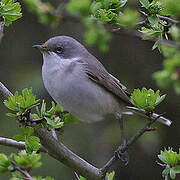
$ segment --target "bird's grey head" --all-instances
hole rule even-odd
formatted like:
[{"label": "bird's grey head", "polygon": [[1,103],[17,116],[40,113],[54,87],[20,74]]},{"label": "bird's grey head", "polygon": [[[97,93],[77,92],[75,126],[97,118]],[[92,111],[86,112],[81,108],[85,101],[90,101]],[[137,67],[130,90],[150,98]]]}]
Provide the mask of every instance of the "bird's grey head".
[{"label": "bird's grey head", "polygon": [[51,38],[44,43],[45,44],[39,45],[34,45],[33,47],[38,49],[42,52],[44,56],[54,56],[58,57],[62,59],[68,59],[80,57],[88,53],[88,52],[83,45],[82,46],[79,42],[72,38],[67,36],[58,36]]}]

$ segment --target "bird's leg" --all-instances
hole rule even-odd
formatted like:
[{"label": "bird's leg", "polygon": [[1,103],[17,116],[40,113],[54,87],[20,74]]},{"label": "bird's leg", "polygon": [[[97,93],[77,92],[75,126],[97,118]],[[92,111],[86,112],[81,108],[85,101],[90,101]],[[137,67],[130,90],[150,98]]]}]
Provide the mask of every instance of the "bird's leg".
[{"label": "bird's leg", "polygon": [[119,121],[121,133],[121,141],[122,143],[115,152],[115,155],[125,163],[126,166],[128,163],[129,157],[127,152],[123,152],[121,151],[126,144],[126,140],[125,135],[124,126],[123,119],[121,114],[118,113],[117,112],[116,117]]}]

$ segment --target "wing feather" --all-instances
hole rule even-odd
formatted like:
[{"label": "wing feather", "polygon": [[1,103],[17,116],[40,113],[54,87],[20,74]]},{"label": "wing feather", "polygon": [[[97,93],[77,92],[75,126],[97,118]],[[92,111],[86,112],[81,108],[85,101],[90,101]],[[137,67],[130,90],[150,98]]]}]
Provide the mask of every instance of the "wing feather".
[{"label": "wing feather", "polygon": [[[103,87],[108,91],[109,91],[113,94],[117,96],[124,101],[128,105],[132,105],[134,106],[133,102],[131,101],[129,97],[131,95],[127,92],[127,88],[123,85],[120,82],[120,81],[110,74],[107,71],[101,63],[95,59],[94,58],[91,62],[91,60],[87,62],[87,60],[85,63],[81,63],[83,64],[85,68],[85,72],[91,80],[97,83]],[[94,62],[95,61],[97,62]]]}]

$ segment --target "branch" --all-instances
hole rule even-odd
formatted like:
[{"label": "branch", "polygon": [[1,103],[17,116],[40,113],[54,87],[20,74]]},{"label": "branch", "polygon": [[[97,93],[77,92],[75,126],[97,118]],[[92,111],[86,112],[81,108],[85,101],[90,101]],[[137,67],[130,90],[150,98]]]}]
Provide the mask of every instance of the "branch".
[{"label": "branch", "polygon": [[[118,27],[114,28],[112,28],[112,26],[108,28],[108,31],[116,34],[124,34],[129,35],[135,37],[142,38],[142,33],[136,30],[125,30]],[[176,48],[180,48],[180,43],[175,42],[175,41],[163,39],[164,40],[157,39],[159,38],[156,38],[152,39],[148,39],[148,41],[157,42],[155,41],[159,40],[159,43],[166,45],[169,45]]]},{"label": "branch", "polygon": [[[22,141],[19,142],[8,138],[0,137],[0,145],[8,146],[9,147],[13,147],[19,149],[25,149],[25,142],[20,142]],[[41,147],[39,151],[42,152],[46,152],[47,154],[47,150],[45,148]]]},{"label": "branch", "polygon": [[[72,169],[76,172],[89,180],[101,180],[103,179],[108,180],[108,177],[105,176],[108,170],[117,159],[118,161],[118,156],[114,155],[103,167],[99,169],[89,163],[75,154],[71,151],[63,144],[52,136],[52,133],[42,128],[41,129],[34,125],[35,135],[39,137],[40,139],[41,144],[47,149],[49,155],[54,158],[61,162]],[[151,131],[156,129],[152,128],[151,129],[151,125],[161,116],[159,116],[153,120],[151,118],[144,128],[141,129],[136,135],[131,138],[123,148],[121,148],[121,153],[123,153],[131,147],[137,140],[139,138],[146,132]],[[0,84],[0,91],[4,98],[8,98],[9,94],[11,94],[9,90],[1,83]],[[30,118],[34,121],[33,117],[31,114]]]},{"label": "branch", "polygon": [[[100,170],[78,156],[71,151],[63,144],[55,139],[50,132],[45,129],[41,128],[41,129],[35,126],[34,127],[35,133],[40,139],[41,144],[47,149],[49,155],[54,158],[61,162],[75,171],[82,176],[88,179],[89,180],[101,180],[102,178],[102,174]],[[0,85],[0,91],[3,96],[3,99],[8,98],[11,93],[1,82]],[[33,116],[29,116],[32,118],[33,118]]]},{"label": "branch", "polygon": [[[126,145],[121,148],[121,153],[123,153],[129,149],[138,139],[139,138],[146,132],[152,131],[155,130],[155,129],[151,127],[152,124],[157,121],[157,120],[161,115],[158,116],[158,117],[153,120],[151,118],[149,121],[145,126],[145,127],[140,130],[137,134],[132,137],[131,138],[126,144]],[[102,174],[105,175],[106,173],[115,161],[119,159],[117,155],[116,157],[116,153],[104,166],[104,167],[101,168]]]}]

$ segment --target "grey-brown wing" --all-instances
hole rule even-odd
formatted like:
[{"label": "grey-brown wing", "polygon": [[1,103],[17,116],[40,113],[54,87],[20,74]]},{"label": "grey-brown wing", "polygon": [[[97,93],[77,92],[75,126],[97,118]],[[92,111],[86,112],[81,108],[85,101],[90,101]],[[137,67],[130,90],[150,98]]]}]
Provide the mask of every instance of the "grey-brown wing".
[{"label": "grey-brown wing", "polygon": [[92,61],[90,61],[83,63],[84,67],[85,67],[85,71],[89,78],[90,79],[95,82],[97,83],[113,94],[117,96],[129,105],[134,105],[130,99],[129,97],[129,93],[127,92],[127,88],[123,85],[120,82],[120,81],[110,74],[109,74],[101,63],[95,59],[92,59]]}]

